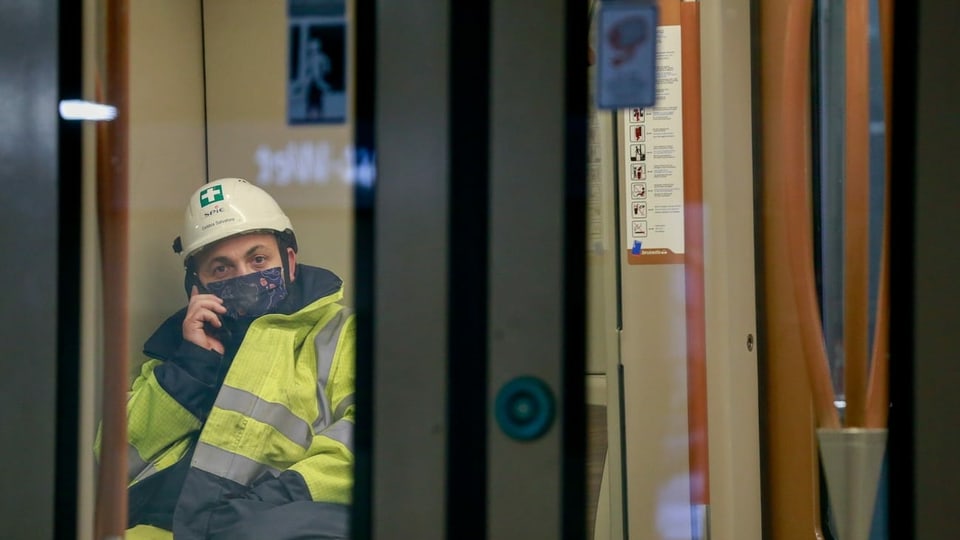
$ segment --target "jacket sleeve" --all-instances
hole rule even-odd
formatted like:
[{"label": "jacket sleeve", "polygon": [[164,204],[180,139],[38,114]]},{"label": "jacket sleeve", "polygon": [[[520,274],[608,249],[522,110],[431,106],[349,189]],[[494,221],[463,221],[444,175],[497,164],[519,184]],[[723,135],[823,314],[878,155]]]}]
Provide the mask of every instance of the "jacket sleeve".
[{"label": "jacket sleeve", "polygon": [[351,405],[346,414],[328,427],[314,439],[311,449],[312,455],[292,466],[288,471],[300,475],[308,490],[311,500],[346,504],[350,504],[353,481],[354,456],[352,443],[355,418],[354,406]]},{"label": "jacket sleeve", "polygon": [[160,388],[174,399],[195,418],[205,420],[211,409],[220,385],[220,379],[223,369],[224,359],[220,354],[212,350],[206,350],[192,343],[184,341],[179,346],[170,361],[164,362],[157,366],[154,373]]},{"label": "jacket sleeve", "polygon": [[212,351],[205,351],[189,343],[182,346],[171,361],[151,359],[143,364],[140,374],[132,385],[127,404],[129,455],[128,462],[128,477],[131,481],[166,449],[182,441],[191,434],[199,430],[211,406],[216,393],[218,372],[221,364],[221,357]]}]

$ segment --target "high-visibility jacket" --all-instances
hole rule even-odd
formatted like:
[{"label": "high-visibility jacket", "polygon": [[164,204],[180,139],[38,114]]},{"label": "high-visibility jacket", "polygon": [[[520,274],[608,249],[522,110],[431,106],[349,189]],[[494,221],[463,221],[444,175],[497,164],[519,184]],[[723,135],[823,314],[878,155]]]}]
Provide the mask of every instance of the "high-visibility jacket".
[{"label": "high-visibility jacket", "polygon": [[[172,528],[176,538],[229,538],[346,537],[354,460],[352,441],[355,376],[355,325],[353,315],[337,302],[343,297],[341,280],[328,271],[299,264],[295,279],[303,297],[303,307],[290,314],[267,314],[251,322],[220,384],[217,375],[217,354],[207,350],[211,363],[193,361],[166,371],[161,366],[177,360],[154,352],[133,384],[127,406],[128,422],[131,526],[137,523],[153,524],[148,517],[135,515],[146,497],[171,495],[157,485],[176,486]],[[172,387],[219,385],[208,413],[201,399]],[[167,323],[174,330],[183,313]]]}]

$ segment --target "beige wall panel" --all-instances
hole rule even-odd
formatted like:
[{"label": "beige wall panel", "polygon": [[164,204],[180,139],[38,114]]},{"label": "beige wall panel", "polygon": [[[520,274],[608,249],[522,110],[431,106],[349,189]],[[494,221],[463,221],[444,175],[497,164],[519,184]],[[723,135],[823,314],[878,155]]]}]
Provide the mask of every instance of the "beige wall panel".
[{"label": "beige wall panel", "polygon": [[[751,114],[749,0],[723,0],[704,5],[700,15],[703,176],[704,261],[708,427],[709,433],[710,537],[721,538],[760,538],[759,436],[756,352],[746,348],[747,336],[756,332],[754,265]],[[620,359],[624,366],[627,488],[630,536],[638,538],[693,538],[691,504],[688,364],[685,276],[683,264],[633,265],[626,262],[621,266],[623,325]],[[663,22],[673,20],[680,3],[662,3]],[[687,179],[695,181],[695,171],[690,170]],[[621,201],[628,196],[621,187]],[[619,147],[626,146],[621,133]],[[623,239],[630,233],[621,227]]]},{"label": "beige wall panel", "polygon": [[211,178],[232,176],[245,178],[270,192],[290,216],[300,242],[300,261],[329,268],[345,280],[348,304],[352,295],[353,251],[352,108],[353,70],[351,66],[353,35],[351,20],[352,2],[347,2],[346,62],[347,98],[347,119],[345,123],[287,125],[288,50],[289,46],[287,4],[285,0],[206,0],[204,4],[209,172]]},{"label": "beige wall panel", "polygon": [[[621,265],[622,330],[620,350],[624,381],[625,464],[627,477],[626,494],[629,538],[672,539],[688,539],[692,537],[692,526],[688,389],[685,269],[683,264],[631,264],[625,252]],[[620,201],[629,201],[633,195],[625,189],[631,174],[626,130],[621,122],[618,127]],[[676,0],[660,1],[660,25],[676,25],[680,23],[680,2]],[[632,238],[632,231],[627,229],[628,217],[620,216],[620,239]],[[618,249],[625,251],[626,243],[622,240]]]},{"label": "beige wall panel", "polygon": [[[758,384],[757,367],[753,208],[754,204],[751,117],[750,0],[719,0],[701,3],[701,31],[703,122],[705,270],[710,488],[710,537],[715,540],[760,539],[761,531]],[[753,348],[747,346],[747,335],[755,336]]]},{"label": "beige wall panel", "polygon": [[624,263],[622,270],[623,328],[620,357],[624,367],[625,425],[628,515],[630,538],[691,538],[688,417],[684,278],[682,265],[659,265],[631,266]]},{"label": "beige wall panel", "polygon": [[180,234],[186,201],[191,192],[204,181],[203,84],[200,9],[198,0],[133,0],[130,4],[130,137],[129,145],[130,173],[130,327],[131,369],[135,369],[142,359],[142,344],[163,319],[185,305],[182,263],[171,247],[173,239]]}]

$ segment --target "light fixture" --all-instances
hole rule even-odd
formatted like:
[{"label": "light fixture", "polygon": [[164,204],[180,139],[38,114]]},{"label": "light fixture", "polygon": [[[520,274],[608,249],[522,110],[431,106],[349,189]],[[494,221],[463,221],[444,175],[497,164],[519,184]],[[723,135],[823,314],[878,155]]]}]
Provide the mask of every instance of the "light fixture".
[{"label": "light fixture", "polygon": [[99,103],[82,100],[62,100],[59,104],[59,112],[62,119],[69,120],[83,120],[106,121],[115,119],[117,114],[116,107]]}]

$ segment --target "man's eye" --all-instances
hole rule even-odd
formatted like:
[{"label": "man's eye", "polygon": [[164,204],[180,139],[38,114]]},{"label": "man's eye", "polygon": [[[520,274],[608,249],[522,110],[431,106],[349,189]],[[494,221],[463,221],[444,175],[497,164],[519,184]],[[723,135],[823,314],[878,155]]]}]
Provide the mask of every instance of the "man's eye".
[{"label": "man's eye", "polygon": [[211,271],[214,275],[221,275],[226,272],[227,269],[225,265],[219,265],[212,268]]},{"label": "man's eye", "polygon": [[262,255],[259,255],[254,257],[254,262],[257,264],[262,264],[266,262],[267,261],[267,257]]}]

